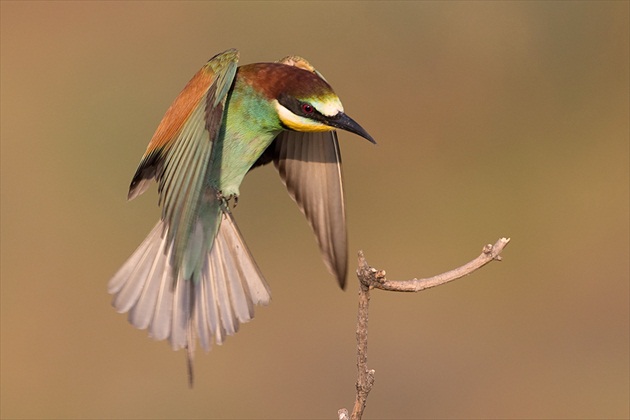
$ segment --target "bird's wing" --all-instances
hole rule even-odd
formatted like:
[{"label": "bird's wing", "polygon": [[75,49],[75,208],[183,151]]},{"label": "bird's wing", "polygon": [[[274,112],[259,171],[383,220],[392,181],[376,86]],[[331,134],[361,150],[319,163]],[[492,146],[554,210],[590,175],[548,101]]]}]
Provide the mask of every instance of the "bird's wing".
[{"label": "bird's wing", "polygon": [[[306,217],[315,234],[324,260],[328,269],[336,278],[341,287],[345,289],[347,265],[347,236],[343,186],[342,181],[341,158],[336,131],[320,132],[283,131],[274,141],[261,158],[259,165],[273,160],[288,191]],[[296,56],[290,56],[279,61],[284,64],[296,66],[314,73],[324,79],[306,60]]]},{"label": "bird's wing", "polygon": [[162,218],[144,241],[108,283],[108,291],[114,295],[113,305],[120,312],[128,312],[130,322],[139,329],[148,329],[152,337],[159,340],[168,338],[174,349],[188,348],[189,377],[192,382],[192,356],[196,335],[204,349],[209,350],[213,340],[220,344],[226,336],[235,333],[242,322],[246,322],[254,316],[253,304],[267,304],[270,299],[269,288],[251,255],[229,211],[208,182],[206,174],[223,117],[227,96],[235,76],[238,54],[234,49],[213,57],[193,78],[168,110],[145,154],[131,184],[129,198],[133,198],[145,191],[153,178],[157,178],[163,211]]},{"label": "bird's wing", "polygon": [[[181,267],[185,278],[200,266],[202,256],[209,250],[202,246],[187,246],[197,237],[196,218],[204,212],[200,208],[218,205],[215,194],[208,193],[205,182],[214,143],[220,131],[227,95],[235,76],[238,60],[238,51],[229,50],[212,58],[191,80],[169,108],[157,129],[142,159],[130,186],[129,199],[133,199],[147,189],[152,178],[157,178],[163,220],[167,229],[167,242],[173,242],[172,263],[176,270]],[[218,226],[204,226],[207,234],[214,235]],[[215,224],[219,223],[218,214],[209,218],[206,224]],[[207,246],[212,246],[212,238],[199,238]]]},{"label": "bird's wing", "polygon": [[314,232],[326,265],[331,273],[335,276],[340,286],[345,289],[347,265],[347,238],[344,199],[341,168],[341,159],[336,132],[299,132],[285,131],[274,140],[274,163],[290,195],[298,205],[306,217]]}]

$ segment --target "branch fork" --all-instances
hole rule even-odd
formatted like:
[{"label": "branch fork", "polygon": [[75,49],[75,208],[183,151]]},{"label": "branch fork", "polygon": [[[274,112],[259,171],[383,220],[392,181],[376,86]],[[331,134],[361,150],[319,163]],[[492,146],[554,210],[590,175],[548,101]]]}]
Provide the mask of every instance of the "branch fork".
[{"label": "branch fork", "polygon": [[459,267],[433,277],[400,281],[386,279],[386,272],[369,266],[362,251],[358,251],[358,265],[357,274],[360,286],[359,291],[358,318],[356,334],[357,340],[357,367],[358,373],[356,385],[356,398],[352,413],[349,415],[348,410],[344,408],[338,411],[338,420],[360,420],[366,405],[367,398],[373,386],[376,372],[367,368],[367,343],[370,290],[375,288],[388,291],[409,292],[417,292],[452,281],[470,274],[492,261],[501,261],[501,253],[511,240],[507,238],[501,238],[494,244],[488,244],[483,247],[482,252],[477,258]]}]

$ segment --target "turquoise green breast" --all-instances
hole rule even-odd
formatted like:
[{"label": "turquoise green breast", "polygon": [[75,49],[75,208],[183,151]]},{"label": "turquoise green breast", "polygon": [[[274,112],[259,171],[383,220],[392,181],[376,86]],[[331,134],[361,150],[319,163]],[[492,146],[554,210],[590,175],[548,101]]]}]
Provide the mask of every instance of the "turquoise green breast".
[{"label": "turquoise green breast", "polygon": [[219,137],[213,148],[210,182],[226,196],[239,193],[239,187],[245,175],[251,167],[282,129],[275,109],[269,100],[257,92],[247,83],[237,77],[234,88],[230,93],[227,100],[227,108]]}]

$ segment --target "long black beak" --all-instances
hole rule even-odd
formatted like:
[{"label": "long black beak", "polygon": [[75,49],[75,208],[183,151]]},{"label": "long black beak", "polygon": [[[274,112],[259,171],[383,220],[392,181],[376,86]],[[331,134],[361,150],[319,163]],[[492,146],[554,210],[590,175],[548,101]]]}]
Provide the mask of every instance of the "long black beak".
[{"label": "long black beak", "polygon": [[372,143],[376,145],[376,142],[366,130],[361,127],[358,123],[344,113],[340,112],[336,115],[331,117],[327,117],[325,121],[327,125],[347,131],[354,133],[366,139]]}]

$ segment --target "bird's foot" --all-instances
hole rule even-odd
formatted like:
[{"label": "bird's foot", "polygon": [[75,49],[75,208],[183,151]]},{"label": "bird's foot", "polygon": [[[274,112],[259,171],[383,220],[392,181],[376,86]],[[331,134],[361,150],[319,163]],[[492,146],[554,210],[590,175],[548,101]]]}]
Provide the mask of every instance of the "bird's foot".
[{"label": "bird's foot", "polygon": [[218,191],[217,193],[217,197],[221,203],[221,206],[225,209],[229,211],[229,203],[233,198],[234,202],[232,208],[235,208],[237,205],[239,196],[236,194],[231,194],[227,196],[224,195],[222,191]]}]

